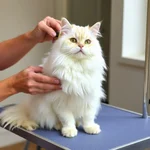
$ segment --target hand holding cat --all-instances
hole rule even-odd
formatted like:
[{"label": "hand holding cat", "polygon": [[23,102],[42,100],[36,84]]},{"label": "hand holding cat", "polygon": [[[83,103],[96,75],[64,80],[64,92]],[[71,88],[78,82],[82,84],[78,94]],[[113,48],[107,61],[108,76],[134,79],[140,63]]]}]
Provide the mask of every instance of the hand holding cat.
[{"label": "hand holding cat", "polygon": [[42,74],[42,67],[35,67],[31,66],[26,69],[13,76],[12,77],[12,82],[10,83],[13,83],[12,86],[16,93],[22,92],[27,93],[29,93],[33,95],[43,93],[50,92],[54,90],[59,90],[61,89],[60,82],[59,80],[53,77],[49,77],[45,75]]},{"label": "hand holding cat", "polygon": [[61,27],[61,23],[60,21],[48,16],[49,17],[47,17],[38,23],[38,24],[34,30],[30,32],[31,36],[37,43],[41,43],[47,41],[53,40],[55,38],[57,30],[58,31],[60,31]]}]

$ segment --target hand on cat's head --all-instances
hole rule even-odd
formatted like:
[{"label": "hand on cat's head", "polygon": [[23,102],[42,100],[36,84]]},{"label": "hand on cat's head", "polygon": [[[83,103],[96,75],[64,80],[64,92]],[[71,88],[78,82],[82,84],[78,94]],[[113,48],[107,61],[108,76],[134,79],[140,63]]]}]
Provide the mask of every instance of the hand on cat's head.
[{"label": "hand on cat's head", "polygon": [[[69,30],[72,30],[73,24],[72,26],[66,18],[62,18],[61,21],[58,20],[48,16],[48,17],[45,18],[39,22],[35,29],[28,33],[28,35],[30,38],[32,40],[37,43],[46,42],[44,41],[56,40],[57,33],[60,32],[61,34],[65,34],[71,31]],[[89,27],[89,28],[94,35],[97,36],[101,34],[99,34],[100,22],[98,22],[91,27]]]},{"label": "hand on cat's head", "polygon": [[56,32],[61,30],[61,21],[58,20],[48,16],[48,17],[45,18],[38,23],[38,24],[35,28],[35,29],[28,33],[28,35],[32,41],[33,40],[36,43],[41,43],[47,41],[53,40],[55,38],[56,34]]}]

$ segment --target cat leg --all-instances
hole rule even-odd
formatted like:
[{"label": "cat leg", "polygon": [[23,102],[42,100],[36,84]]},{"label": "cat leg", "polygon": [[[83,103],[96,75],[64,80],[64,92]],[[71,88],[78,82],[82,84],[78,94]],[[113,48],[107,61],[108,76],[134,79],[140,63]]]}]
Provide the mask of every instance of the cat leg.
[{"label": "cat leg", "polygon": [[99,134],[101,131],[100,126],[96,123],[94,122],[95,116],[93,113],[89,113],[89,112],[84,116],[83,117],[83,127],[85,132],[89,134]]},{"label": "cat leg", "polygon": [[76,126],[77,128],[81,126],[82,124],[81,119],[77,119],[76,122]]},{"label": "cat leg", "polygon": [[63,136],[68,137],[72,137],[76,136],[78,131],[77,131],[75,123],[75,120],[73,114],[69,112],[64,112],[66,113],[62,113],[58,115],[59,119],[60,120],[62,124],[62,128],[61,131]]},{"label": "cat leg", "polygon": [[56,121],[58,122],[54,125],[54,127],[56,130],[61,130],[62,129],[62,125],[60,121]]}]

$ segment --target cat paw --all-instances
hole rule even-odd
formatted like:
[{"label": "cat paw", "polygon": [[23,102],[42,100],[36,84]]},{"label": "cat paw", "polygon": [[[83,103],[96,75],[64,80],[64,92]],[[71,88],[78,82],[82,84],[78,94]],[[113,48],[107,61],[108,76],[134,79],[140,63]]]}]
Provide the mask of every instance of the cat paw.
[{"label": "cat paw", "polygon": [[27,121],[23,122],[20,126],[25,129],[31,131],[32,131],[38,128],[39,127],[38,124],[32,121]]},{"label": "cat paw", "polygon": [[76,128],[74,127],[63,127],[62,130],[62,134],[63,136],[71,138],[72,137],[76,136],[78,132]]},{"label": "cat paw", "polygon": [[86,133],[91,134],[99,134],[101,131],[100,126],[97,124],[93,124],[89,126],[84,126],[84,129]]},{"label": "cat paw", "polygon": [[28,120],[25,121],[11,120],[6,121],[8,122],[4,121],[1,120],[1,125],[5,127],[3,128],[9,127],[9,130],[12,130],[18,127],[20,127],[30,131],[37,129],[39,127],[37,123],[33,121],[26,121]]}]

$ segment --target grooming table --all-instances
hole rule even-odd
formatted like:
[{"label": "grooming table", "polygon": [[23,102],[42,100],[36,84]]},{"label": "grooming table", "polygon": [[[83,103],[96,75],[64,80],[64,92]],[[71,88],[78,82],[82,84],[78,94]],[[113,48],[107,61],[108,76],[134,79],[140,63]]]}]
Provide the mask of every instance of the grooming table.
[{"label": "grooming table", "polygon": [[[44,129],[38,129],[32,132],[19,128],[14,129],[12,132],[26,139],[27,140],[32,142],[48,150],[146,150],[146,148],[150,148],[150,121],[149,117],[145,119],[146,118],[142,118],[142,115],[137,113],[111,106],[106,104],[102,104],[102,108],[96,120],[97,123],[100,124],[102,130],[100,134],[96,135],[90,135],[85,133],[81,127],[78,130],[78,134],[76,137],[72,138],[67,138],[62,136],[60,132],[61,131],[51,130],[51,131]],[[4,110],[0,107],[0,111]]]}]

